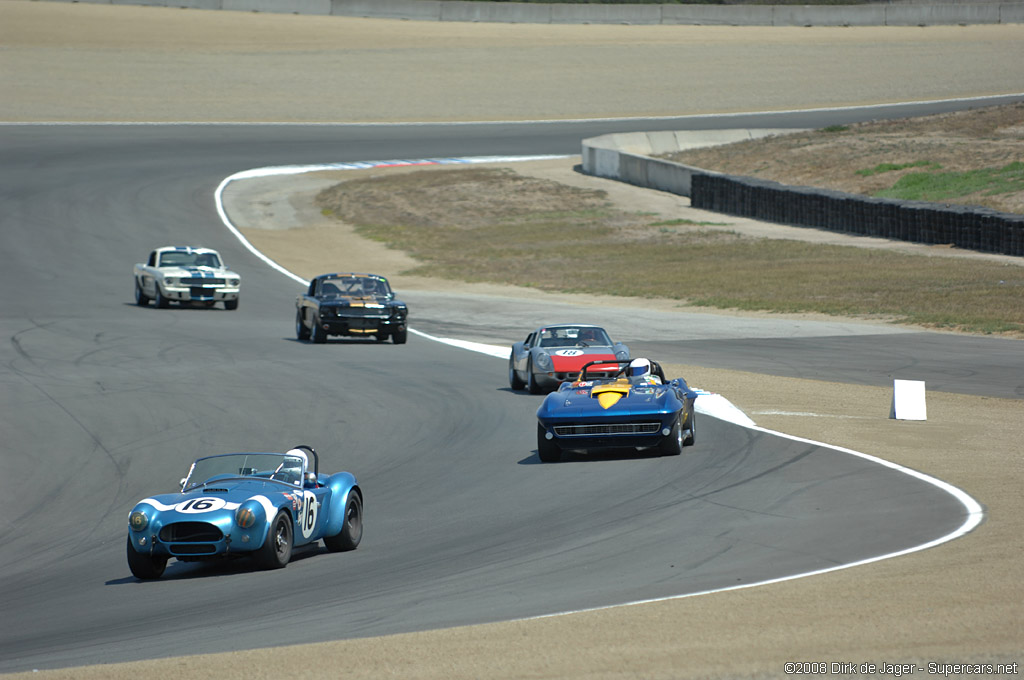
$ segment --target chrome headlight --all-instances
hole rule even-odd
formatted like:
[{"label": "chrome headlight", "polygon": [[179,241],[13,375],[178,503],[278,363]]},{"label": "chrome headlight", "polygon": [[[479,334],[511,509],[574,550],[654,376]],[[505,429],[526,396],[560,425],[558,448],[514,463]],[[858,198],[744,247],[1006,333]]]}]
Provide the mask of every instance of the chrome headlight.
[{"label": "chrome headlight", "polygon": [[149,519],[145,513],[138,510],[136,510],[130,513],[129,521],[131,529],[135,531],[143,531],[148,527]]},{"label": "chrome headlight", "polygon": [[625,360],[629,359],[629,354],[628,350],[622,350],[616,351],[615,355],[617,359],[621,360]]},{"label": "chrome headlight", "polygon": [[237,287],[240,283],[240,279],[234,278],[227,280],[228,285],[232,287]]},{"label": "chrome headlight", "polygon": [[178,278],[174,277],[166,277],[164,280],[165,285],[177,287],[180,282]]},{"label": "chrome headlight", "polygon": [[549,371],[553,370],[553,364],[550,355],[544,352],[540,352],[535,355],[537,368],[543,371]]}]

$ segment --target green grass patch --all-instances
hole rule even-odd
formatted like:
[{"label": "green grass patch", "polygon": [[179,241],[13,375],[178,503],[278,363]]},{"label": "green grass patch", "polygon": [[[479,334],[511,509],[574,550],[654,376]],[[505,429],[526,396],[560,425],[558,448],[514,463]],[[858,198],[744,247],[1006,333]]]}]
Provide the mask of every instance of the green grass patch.
[{"label": "green grass patch", "polygon": [[874,317],[900,322],[984,333],[1024,333],[1024,268],[968,259],[904,255],[890,251],[746,237],[727,230],[710,227],[666,229],[676,221],[617,211],[607,206],[603,195],[554,183],[477,170],[434,173],[427,184],[413,173],[346,182],[321,194],[319,204],[356,227],[358,233],[404,251],[421,263],[409,273],[472,282],[489,282],[533,287],[547,291],[674,299],[684,303],[731,309]]},{"label": "green grass patch", "polygon": [[874,195],[881,197],[908,200],[941,201],[977,193],[986,196],[1024,191],[1024,162],[1014,162],[997,169],[991,168],[960,172],[915,172],[904,175],[889,189],[878,192]]}]

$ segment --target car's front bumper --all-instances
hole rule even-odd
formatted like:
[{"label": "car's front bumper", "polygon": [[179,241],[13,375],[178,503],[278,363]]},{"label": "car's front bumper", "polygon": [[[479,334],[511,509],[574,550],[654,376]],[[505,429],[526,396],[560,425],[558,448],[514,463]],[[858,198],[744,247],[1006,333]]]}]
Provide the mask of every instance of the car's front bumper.
[{"label": "car's front bumper", "polygon": [[545,437],[554,442],[562,449],[643,448],[657,446],[670,434],[679,415],[675,413],[620,416],[610,419],[572,417],[541,419],[540,423],[545,433]]},{"label": "car's front bumper", "polygon": [[215,534],[199,537],[195,540],[184,540],[180,536],[166,541],[163,537],[163,528],[155,532],[151,529],[142,531],[130,530],[129,535],[132,546],[137,552],[158,557],[175,557],[182,560],[210,558],[235,553],[252,552],[261,546],[266,534],[266,524],[259,524],[249,529],[243,529],[233,524],[225,530],[218,530]]},{"label": "car's front bumper", "polygon": [[240,287],[217,287],[192,286],[188,287],[163,287],[162,292],[165,298],[176,301],[215,302],[238,300],[240,291]]},{"label": "car's front bumper", "polygon": [[405,319],[358,316],[333,316],[327,317],[321,316],[318,321],[321,327],[330,335],[363,336],[400,331],[404,331],[408,328]]}]

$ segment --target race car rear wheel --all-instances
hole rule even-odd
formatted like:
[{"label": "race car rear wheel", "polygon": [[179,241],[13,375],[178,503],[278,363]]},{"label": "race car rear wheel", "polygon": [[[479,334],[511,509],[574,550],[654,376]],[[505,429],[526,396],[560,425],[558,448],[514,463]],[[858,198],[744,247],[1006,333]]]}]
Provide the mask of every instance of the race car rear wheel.
[{"label": "race car rear wheel", "polygon": [[544,427],[538,423],[537,430],[537,443],[538,455],[541,461],[546,463],[557,462],[561,461],[562,451],[558,444],[553,441],[546,438],[546,431]]},{"label": "race car rear wheel", "polygon": [[670,433],[659,445],[659,450],[662,455],[677,455],[681,454],[684,443],[683,438],[683,430],[681,418],[677,418],[672,427]]},{"label": "race car rear wheel", "polygon": [[696,419],[695,412],[691,410],[686,422],[683,427],[684,430],[689,430],[689,435],[686,436],[683,441],[683,446],[693,446],[695,442],[695,421]]},{"label": "race car rear wheel", "polygon": [[297,339],[305,341],[310,339],[310,330],[304,323],[301,311],[297,311],[295,325]]},{"label": "race car rear wheel", "polygon": [[146,296],[142,290],[141,286],[138,279],[135,279],[135,301],[138,306],[148,306],[149,300],[148,296]]},{"label": "race car rear wheel", "polygon": [[509,383],[512,390],[520,390],[524,388],[525,384],[518,376],[517,372],[515,371],[513,358],[510,355],[509,364]]},{"label": "race car rear wheel", "polygon": [[362,533],[362,501],[357,492],[352,490],[346,503],[344,524],[341,530],[336,536],[324,536],[324,544],[331,552],[337,552],[354,550],[360,544]]},{"label": "race car rear wheel", "polygon": [[268,534],[262,547],[254,553],[254,557],[261,568],[268,569],[276,569],[285,567],[290,560],[293,543],[293,527],[291,518],[284,510],[280,510],[275,517],[269,528]]},{"label": "race car rear wheel", "polygon": [[131,537],[129,536],[127,542],[127,560],[131,573],[137,578],[141,580],[147,580],[158,579],[164,573],[168,559],[165,557],[160,558],[138,552],[131,544]]}]

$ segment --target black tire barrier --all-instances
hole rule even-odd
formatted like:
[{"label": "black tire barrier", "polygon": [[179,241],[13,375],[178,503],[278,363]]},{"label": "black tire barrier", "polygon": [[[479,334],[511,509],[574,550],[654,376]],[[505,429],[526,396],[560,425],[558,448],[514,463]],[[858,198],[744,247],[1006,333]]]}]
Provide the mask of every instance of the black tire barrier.
[{"label": "black tire barrier", "polygon": [[927,244],[941,244],[970,250],[1024,257],[1024,215],[1000,212],[981,207],[869,197],[830,190],[786,185],[756,178],[694,172],[691,179],[691,205],[695,208],[793,226],[810,227],[839,232]]}]

